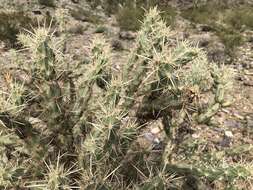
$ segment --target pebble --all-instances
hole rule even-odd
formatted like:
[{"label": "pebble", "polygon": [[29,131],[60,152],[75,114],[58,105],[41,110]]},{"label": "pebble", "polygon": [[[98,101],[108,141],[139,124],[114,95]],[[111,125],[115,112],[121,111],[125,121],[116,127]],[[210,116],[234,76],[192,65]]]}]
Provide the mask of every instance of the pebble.
[{"label": "pebble", "polygon": [[247,117],[247,127],[248,127],[253,129],[253,118]]},{"label": "pebble", "polygon": [[242,83],[246,86],[253,86],[253,81],[247,80],[249,81],[245,81]]},{"label": "pebble", "polygon": [[153,127],[151,130],[152,135],[153,134],[157,134],[161,132],[161,129],[158,127]]},{"label": "pebble", "polygon": [[128,40],[132,40],[136,38],[137,34],[135,32],[127,31],[122,31],[119,33],[119,37],[122,39]]},{"label": "pebble", "polygon": [[232,138],[233,137],[233,133],[230,131],[225,131],[224,133],[225,137]]},{"label": "pebble", "polygon": [[74,3],[79,3],[79,0],[70,0]]},{"label": "pebble", "polygon": [[240,123],[234,120],[228,120],[224,122],[224,126],[229,127],[237,128],[240,127]]},{"label": "pebble", "polygon": [[228,109],[222,108],[222,111],[225,113],[229,114],[230,112]]},{"label": "pebble", "polygon": [[111,46],[113,49],[114,50],[119,50],[119,51],[124,49],[123,45],[121,41],[116,39],[113,39],[111,42]]},{"label": "pebble", "polygon": [[154,143],[156,144],[157,142],[157,144],[160,143],[160,140],[153,134],[149,132],[148,133],[144,133],[145,140],[146,138],[149,142]]},{"label": "pebble", "polygon": [[230,147],[231,146],[231,142],[233,135],[231,131],[224,131],[224,136],[222,140],[222,142],[221,140],[219,144],[221,145],[219,146],[226,147]]},{"label": "pebble", "polygon": [[195,133],[193,135],[192,133],[192,138],[195,138],[196,139],[200,137],[200,135]]},{"label": "pebble", "polygon": [[233,113],[234,116],[239,119],[244,120],[244,117],[240,115],[237,113]]}]

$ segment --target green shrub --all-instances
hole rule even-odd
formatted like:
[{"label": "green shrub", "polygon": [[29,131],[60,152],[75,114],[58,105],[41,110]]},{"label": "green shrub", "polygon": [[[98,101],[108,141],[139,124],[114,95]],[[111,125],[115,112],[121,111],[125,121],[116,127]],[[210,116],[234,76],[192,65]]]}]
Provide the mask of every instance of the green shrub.
[{"label": "green shrub", "polygon": [[232,57],[235,48],[242,44],[243,42],[243,38],[239,32],[230,29],[222,28],[221,29],[217,27],[216,29],[216,33],[223,43],[225,45],[227,53],[231,55]]},{"label": "green shrub", "polygon": [[235,8],[230,10],[226,12],[225,17],[225,23],[229,24],[232,27],[238,30],[241,30],[243,26],[249,28],[249,29],[253,29],[253,13],[252,11],[253,7],[237,7],[235,10]]},{"label": "green shrub", "polygon": [[97,24],[101,22],[101,17],[95,14],[93,14],[93,12],[84,8],[80,7],[77,7],[70,9],[70,12],[71,16],[78,20],[92,23]]},{"label": "green shrub", "polygon": [[109,15],[113,14],[116,15],[116,18],[120,28],[123,30],[130,30],[135,31],[139,30],[142,21],[144,17],[145,11],[155,6],[157,6],[161,12],[161,17],[165,20],[167,24],[173,26],[174,21],[176,14],[177,16],[176,8],[174,8],[165,3],[165,2],[157,0],[138,0],[134,1],[130,0],[98,0],[94,1],[88,1],[91,5],[92,7],[96,7],[100,5],[104,8],[105,12]]},{"label": "green shrub", "polygon": [[167,24],[173,26],[174,20],[177,13],[176,12],[175,8],[169,7],[171,6],[161,4],[160,2],[155,0],[151,1],[148,1],[148,4],[145,0],[144,2],[140,0],[135,2],[131,1],[127,1],[120,7],[116,13],[116,17],[119,25],[121,29],[126,30],[130,30],[134,31],[139,30],[142,21],[144,17],[145,9],[147,10],[151,8],[151,7],[158,6],[161,13],[162,18],[166,21]]},{"label": "green shrub", "polygon": [[143,15],[143,10],[140,10],[142,9],[131,6],[128,6],[120,8],[116,16],[117,21],[119,25],[122,30],[130,30],[134,31],[138,30],[141,24],[141,22]]},{"label": "green shrub", "polygon": [[213,23],[217,21],[219,14],[222,8],[218,6],[214,3],[213,2],[209,2],[209,3],[197,7],[193,7],[185,10],[182,10],[181,15],[185,18],[190,20],[196,23],[207,24],[213,25]]},{"label": "green shrub", "polygon": [[252,8],[244,6],[235,8],[222,1],[221,3],[214,2],[210,1],[203,5],[185,10],[182,11],[182,16],[185,18],[197,23],[205,24],[209,25],[224,44],[226,48],[228,54],[233,57],[234,51],[235,48],[243,43],[243,37],[240,33],[243,26],[250,28],[253,26],[252,20],[253,20]]},{"label": "green shrub", "polygon": [[[5,76],[7,84],[11,86],[4,92],[0,94],[0,101],[9,106],[0,108],[0,149],[2,158],[0,162],[0,171],[1,187],[18,189],[22,188],[39,189],[121,189],[159,189],[182,188],[181,184],[194,178],[197,187],[201,180],[211,183],[220,180],[226,184],[229,178],[233,181],[238,179],[249,180],[252,175],[252,164],[246,167],[234,165],[227,167],[222,167],[221,163],[210,163],[201,157],[199,161],[187,160],[182,164],[178,156],[179,144],[177,139],[180,134],[180,128],[191,119],[192,122],[207,123],[223,106],[228,106],[230,102],[229,95],[233,82],[233,71],[226,67],[208,63],[205,52],[186,41],[173,42],[174,34],[161,18],[155,7],[147,13],[136,39],[135,47],[129,55],[127,63],[119,70],[115,70],[111,58],[111,51],[110,46],[104,38],[95,38],[90,45],[89,63],[75,67],[68,63],[60,51],[56,38],[49,33],[50,29],[39,28],[27,33],[19,35],[19,40],[29,51],[31,59],[18,62],[27,75],[31,77],[30,81],[17,81],[9,75]],[[153,152],[151,147],[143,147],[139,141],[141,137],[143,124],[151,120],[161,119],[165,135],[164,146],[154,160],[147,159]],[[206,93],[211,93],[208,106],[203,106],[199,98]],[[200,168],[197,163],[202,163]]]},{"label": "green shrub", "polygon": [[108,31],[108,28],[104,26],[99,26],[95,29],[95,33],[104,33]]},{"label": "green shrub", "polygon": [[38,0],[38,3],[42,5],[44,5],[50,7],[55,7],[55,0]]}]

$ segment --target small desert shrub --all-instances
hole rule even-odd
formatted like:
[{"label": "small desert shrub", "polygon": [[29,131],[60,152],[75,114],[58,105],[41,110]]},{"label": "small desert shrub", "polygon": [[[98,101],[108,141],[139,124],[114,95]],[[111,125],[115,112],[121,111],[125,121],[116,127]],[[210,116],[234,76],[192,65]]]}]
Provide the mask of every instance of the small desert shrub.
[{"label": "small desert shrub", "polygon": [[104,26],[99,26],[95,29],[95,33],[104,33],[108,31],[108,28]]},{"label": "small desert shrub", "polygon": [[[225,160],[215,159],[209,155],[203,157],[197,156],[200,150],[197,145],[192,148],[191,159],[180,157],[181,142],[178,138],[181,134],[180,129],[195,123],[208,123],[213,116],[222,108],[231,104],[230,93],[233,83],[233,71],[227,67],[208,63],[205,52],[187,41],[175,41],[175,33],[168,28],[155,7],[146,14],[137,36],[135,46],[130,53],[127,61],[120,70],[116,70],[112,62],[110,46],[104,38],[95,37],[91,42],[89,48],[89,60],[87,64],[71,65],[61,50],[60,44],[47,28],[38,28],[31,32],[20,34],[18,39],[30,54],[30,59],[16,62],[17,69],[21,68],[32,80],[16,80],[11,74],[5,75],[6,84],[10,87],[0,94],[0,100],[5,106],[0,107],[0,149],[1,153],[0,166],[0,188],[5,189],[11,188],[20,189],[24,188],[35,189],[114,189],[168,189],[175,188],[180,189],[190,183],[201,190],[200,183],[207,183],[221,182],[226,186],[232,184],[237,180],[249,181],[252,176],[252,164],[232,163],[227,164]],[[157,154],[154,150],[152,145],[146,147],[141,145],[142,129],[149,120],[161,120],[164,133],[164,143]],[[211,94],[207,104],[200,98],[207,94]],[[155,152],[155,159],[150,158]]]},{"label": "small desert shrub", "polygon": [[55,7],[55,0],[38,0],[38,3],[42,5],[44,5],[50,7]]},{"label": "small desert shrub", "polygon": [[182,10],[181,15],[185,18],[190,20],[196,23],[207,24],[213,25],[211,24],[216,21],[219,15],[219,13],[221,9],[221,7],[217,6],[218,5],[212,2],[211,2],[200,6],[194,7],[184,10]]},{"label": "small desert shrub", "polygon": [[159,1],[154,0],[152,1],[145,2],[141,1],[137,1],[135,2],[131,1],[127,1],[120,7],[116,13],[116,17],[118,22],[121,29],[126,30],[130,30],[134,31],[139,30],[142,21],[144,17],[145,9],[147,10],[152,7],[154,6],[158,6],[159,10],[161,11],[161,15],[164,20],[168,25],[173,26],[173,24],[176,14],[177,14],[175,8],[173,8],[168,5],[160,3]]},{"label": "small desert shrub", "polygon": [[216,29],[216,33],[219,37],[225,46],[226,48],[227,53],[233,56],[233,51],[235,48],[243,43],[243,38],[240,33],[232,29],[223,28],[217,27]]},{"label": "small desert shrub", "polygon": [[230,26],[236,28],[234,29],[240,30],[244,27],[251,29],[253,29],[253,10],[252,12],[253,7],[249,6],[251,7],[239,7],[229,10],[225,15],[225,23],[229,24]]},{"label": "small desert shrub", "polygon": [[113,14],[116,16],[117,21],[119,25],[122,30],[129,30],[136,31],[140,29],[141,23],[144,17],[145,11],[146,10],[150,9],[152,7],[157,6],[160,11],[161,11],[161,15],[164,19],[168,25],[173,26],[174,21],[175,17],[177,14],[175,8],[174,8],[163,2],[158,0],[138,0],[134,1],[130,0],[97,0],[95,1],[90,1],[91,6],[96,7],[100,5],[104,8],[105,12],[110,15]]},{"label": "small desert shrub", "polygon": [[117,21],[119,25],[122,30],[130,30],[134,31],[138,30],[141,24],[141,22],[143,15],[143,10],[140,10],[142,9],[131,6],[127,6],[125,7],[121,7],[118,12],[116,16]]},{"label": "small desert shrub", "polygon": [[188,9],[182,11],[182,16],[185,18],[197,23],[205,24],[209,25],[212,29],[225,45],[227,53],[231,56],[233,56],[233,51],[235,48],[243,43],[243,36],[239,33],[243,26],[250,28],[253,26],[252,19],[253,21],[252,12],[252,8],[244,6],[245,7],[240,7],[234,8],[230,5],[224,2],[214,2],[210,1],[203,5]]},{"label": "small desert shrub", "polygon": [[91,11],[81,7],[76,7],[72,9],[70,9],[70,12],[71,16],[78,20],[86,22],[94,23],[95,24],[99,24],[101,21],[101,17],[95,14]]}]

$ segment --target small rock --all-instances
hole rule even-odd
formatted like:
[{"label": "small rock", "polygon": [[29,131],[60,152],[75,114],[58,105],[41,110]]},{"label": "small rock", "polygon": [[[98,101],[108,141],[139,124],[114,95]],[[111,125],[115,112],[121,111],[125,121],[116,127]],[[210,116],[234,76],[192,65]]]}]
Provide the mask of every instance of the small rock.
[{"label": "small rock", "polygon": [[227,61],[227,57],[225,48],[224,44],[223,44],[219,42],[215,42],[211,44],[208,47],[208,59],[211,61],[218,63],[225,63]]},{"label": "small rock", "polygon": [[120,51],[124,49],[123,45],[121,41],[116,39],[113,39],[111,42],[111,46],[113,50],[117,50]]},{"label": "small rock", "polygon": [[248,128],[252,128],[253,130],[253,118],[247,117],[247,126]]},{"label": "small rock", "polygon": [[232,132],[230,131],[225,131],[224,133],[225,137],[232,138],[233,136]]},{"label": "small rock", "polygon": [[201,34],[193,35],[188,39],[191,41],[198,43],[200,47],[205,47],[210,43],[211,39],[211,38],[210,34],[206,33],[207,34]]},{"label": "small rock", "polygon": [[148,133],[144,133],[144,135],[145,139],[149,141],[151,143],[155,144],[159,144],[160,142],[159,138],[157,137],[153,134],[149,132]]},{"label": "small rock", "polygon": [[136,38],[137,34],[135,32],[129,31],[122,31],[119,33],[119,37],[122,39],[127,40],[132,40]]},{"label": "small rock", "polygon": [[161,132],[161,129],[158,127],[153,127],[151,130],[152,135],[153,134],[157,134]]},{"label": "small rock", "polygon": [[240,123],[234,120],[228,120],[224,122],[224,126],[229,127],[236,128],[240,127]]},{"label": "small rock", "polygon": [[219,146],[225,147],[229,147],[231,144],[232,139],[233,135],[231,131],[224,131],[224,136],[222,140],[219,144],[221,145]]},{"label": "small rock", "polygon": [[85,30],[86,30],[88,26],[86,26],[86,27],[80,24],[75,24],[77,25],[70,26],[68,30],[69,33],[76,34],[83,34]]},{"label": "small rock", "polygon": [[148,132],[149,133],[144,133],[144,134],[145,140],[146,138],[149,142],[153,142],[153,141],[155,137],[153,134]]},{"label": "small rock", "polygon": [[32,10],[33,14],[37,15],[41,15],[43,13],[39,10],[33,10],[33,12]]},{"label": "small rock", "polygon": [[198,26],[197,24],[197,29],[200,31],[204,32],[208,32],[213,31],[213,28],[211,26],[204,24],[199,24]]},{"label": "small rock", "polygon": [[241,115],[235,112],[235,113],[232,114],[237,118],[241,120],[244,120],[244,117]]},{"label": "small rock", "polygon": [[251,36],[248,38],[248,42],[253,43],[253,36]]},{"label": "small rock", "polygon": [[225,147],[229,147],[231,144],[231,139],[229,138],[224,138],[219,144],[220,146]]},{"label": "small rock", "polygon": [[242,66],[242,67],[246,69],[250,69],[251,67],[251,62],[245,61],[241,64]]},{"label": "small rock", "polygon": [[79,3],[79,0],[70,0],[74,3]]},{"label": "small rock", "polygon": [[200,137],[200,135],[195,133],[193,135],[192,133],[192,138],[196,139]]},{"label": "small rock", "polygon": [[230,112],[230,111],[224,108],[222,108],[222,111],[227,114],[231,113]]},{"label": "small rock", "polygon": [[253,86],[253,81],[247,80],[248,81],[244,81],[243,84],[246,86]]}]

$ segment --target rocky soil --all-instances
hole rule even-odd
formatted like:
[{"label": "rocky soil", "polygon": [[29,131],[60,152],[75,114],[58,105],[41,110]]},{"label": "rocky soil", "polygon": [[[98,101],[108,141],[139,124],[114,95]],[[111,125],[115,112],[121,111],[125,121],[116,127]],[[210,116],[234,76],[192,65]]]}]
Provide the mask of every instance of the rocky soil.
[{"label": "rocky soil", "polygon": [[[234,85],[234,102],[231,107],[220,112],[212,127],[208,126],[197,126],[193,128],[194,132],[192,135],[196,138],[211,138],[207,141],[213,142],[217,147],[222,146],[231,146],[232,143],[245,144],[251,144],[253,140],[253,31],[245,31],[243,34],[247,40],[244,44],[236,48],[232,62],[230,65],[235,70],[236,74]],[[69,35],[66,50],[66,54],[77,64],[86,60],[86,56],[88,52],[87,46],[93,38],[100,35],[104,35],[113,49],[113,60],[116,68],[120,69],[120,65],[123,65],[127,61],[126,56],[133,46],[135,40],[136,32],[121,30],[114,15],[108,16],[100,5],[93,12],[91,7],[84,1],[73,0],[71,1],[62,1],[61,6],[69,10],[70,14],[66,25]],[[208,25],[200,24],[194,24],[178,15],[172,28],[177,32],[178,39],[174,40],[189,40],[206,50],[210,60],[222,64],[232,60],[226,53],[225,47]],[[15,5],[24,6],[32,17],[39,20],[48,14],[53,17],[55,13],[53,8],[42,5],[35,5],[31,4],[27,1],[17,1]],[[174,0],[169,2],[171,6],[184,8],[192,6],[193,1],[186,1]],[[1,51],[1,64],[6,65],[6,59],[5,55],[9,55],[8,50],[3,42],[1,42],[0,53]],[[230,134],[231,142],[230,144],[224,143],[224,137],[226,140],[226,134]],[[79,14],[73,11],[79,10]],[[99,21],[94,23],[98,17]],[[152,129],[156,132],[160,130]]]}]

